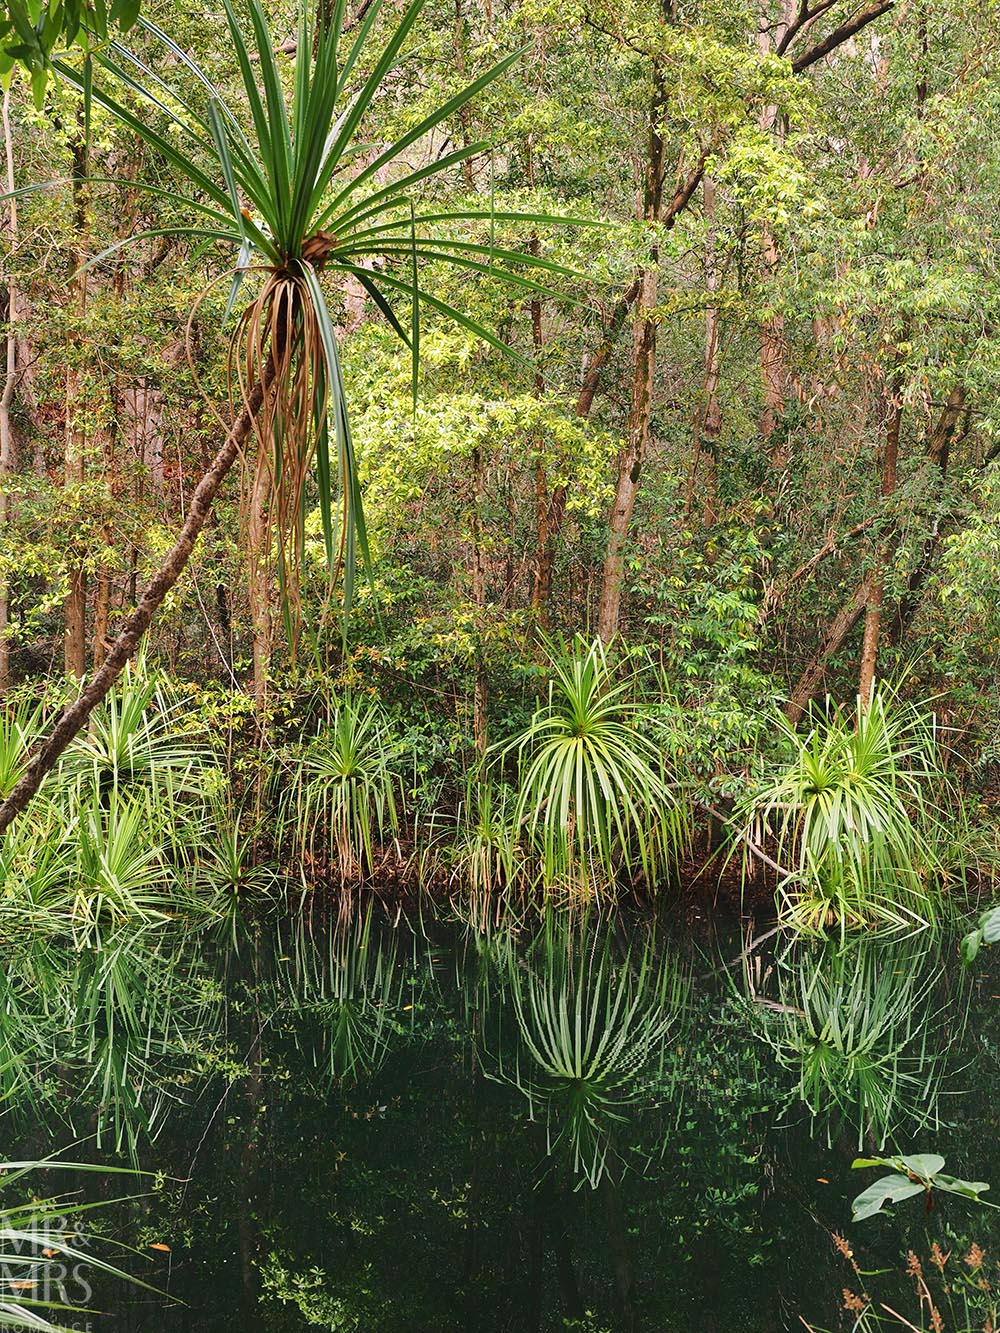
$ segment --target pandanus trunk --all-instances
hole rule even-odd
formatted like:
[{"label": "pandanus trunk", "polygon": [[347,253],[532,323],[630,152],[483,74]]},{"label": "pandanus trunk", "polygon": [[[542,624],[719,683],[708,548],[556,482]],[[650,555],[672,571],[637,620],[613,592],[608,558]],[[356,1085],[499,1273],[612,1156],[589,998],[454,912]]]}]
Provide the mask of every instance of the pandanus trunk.
[{"label": "pandanus trunk", "polygon": [[249,551],[249,572],[248,585],[252,643],[253,671],[253,687],[258,723],[262,725],[266,710],[267,688],[270,670],[272,629],[271,581],[269,571],[270,535],[267,507],[271,491],[271,470],[261,464],[257,468],[250,495],[247,523],[247,539]]}]

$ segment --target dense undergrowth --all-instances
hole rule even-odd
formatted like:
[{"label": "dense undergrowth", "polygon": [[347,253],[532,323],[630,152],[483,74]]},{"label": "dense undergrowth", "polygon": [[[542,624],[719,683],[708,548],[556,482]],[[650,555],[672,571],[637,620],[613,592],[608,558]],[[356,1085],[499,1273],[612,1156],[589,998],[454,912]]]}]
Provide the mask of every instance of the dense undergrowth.
[{"label": "dense undergrowth", "polygon": [[[144,660],[128,671],[4,845],[0,866],[4,925],[67,938],[81,948],[124,926],[142,928],[175,919],[226,929],[236,914],[319,896],[326,905],[356,902],[366,885],[382,894],[430,892],[479,922],[512,905],[608,903],[626,893],[652,900],[700,871],[698,882],[710,896],[723,881],[759,895],[759,881],[774,885],[781,920],[801,931],[930,924],[993,874],[994,848],[987,823],[975,828],[964,811],[961,771],[931,712],[880,686],[866,709],[825,705],[797,732],[778,713],[743,751],[724,741],[706,764],[698,714],[680,704],[664,671],[646,656],[578,641],[547,645],[547,660],[524,677],[521,695],[483,751],[455,743],[454,720],[351,683],[338,692],[314,689],[278,699],[266,720],[239,708],[243,700],[172,682]],[[0,728],[0,791],[12,789],[59,698],[54,690],[44,697],[24,693],[9,705]]]}]

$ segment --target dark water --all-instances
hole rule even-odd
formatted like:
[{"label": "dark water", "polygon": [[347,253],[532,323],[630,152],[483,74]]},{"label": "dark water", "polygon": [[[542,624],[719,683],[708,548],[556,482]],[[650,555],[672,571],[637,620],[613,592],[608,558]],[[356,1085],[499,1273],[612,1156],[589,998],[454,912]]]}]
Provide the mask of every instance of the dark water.
[{"label": "dark water", "polygon": [[[1000,1184],[997,1132],[999,971],[989,949],[963,974],[955,936],[881,937],[798,945],[774,934],[742,959],[739,933],[693,940],[645,919],[563,919],[480,933],[446,921],[392,922],[374,913],[343,926],[305,921],[241,931],[236,939],[116,938],[93,950],[10,942],[5,985],[3,1154],[8,1160],[47,1154],[128,1165],[130,1150],[151,1177],[36,1177],[36,1191],[74,1190],[66,1215],[133,1244],[135,1255],[95,1240],[90,1248],[146,1279],[171,1299],[85,1272],[101,1314],[65,1316],[67,1324],[109,1330],[537,1330],[769,1330],[855,1327],[843,1291],[867,1291],[923,1328],[905,1253],[912,1246],[932,1274],[931,1241],[952,1252],[950,1328],[984,1327],[986,1294],[961,1288],[962,1258],[976,1240],[996,1268],[1000,1215],[958,1197],[900,1203],[896,1217],[850,1224],[850,1200],[879,1173],[850,1169],[859,1148],[941,1153],[954,1174]],[[833,1232],[847,1237],[859,1267],[882,1275],[860,1279],[834,1245]],[[82,1202],[143,1194],[81,1217]]]}]

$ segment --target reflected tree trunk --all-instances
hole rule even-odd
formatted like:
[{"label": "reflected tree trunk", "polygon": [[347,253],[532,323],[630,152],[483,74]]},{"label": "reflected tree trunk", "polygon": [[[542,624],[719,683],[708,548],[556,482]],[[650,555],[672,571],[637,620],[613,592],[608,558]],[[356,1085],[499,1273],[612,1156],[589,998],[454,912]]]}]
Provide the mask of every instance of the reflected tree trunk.
[{"label": "reflected tree trunk", "polygon": [[612,1266],[621,1333],[633,1333],[637,1326],[635,1275],[630,1252],[622,1195],[620,1165],[609,1155],[607,1168],[600,1186],[608,1230],[608,1248]]}]

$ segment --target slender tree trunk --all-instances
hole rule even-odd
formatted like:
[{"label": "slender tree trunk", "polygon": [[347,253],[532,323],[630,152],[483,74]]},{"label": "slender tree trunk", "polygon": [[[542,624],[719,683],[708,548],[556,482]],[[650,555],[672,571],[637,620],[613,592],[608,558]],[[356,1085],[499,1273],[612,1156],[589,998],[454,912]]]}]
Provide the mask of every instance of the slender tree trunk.
[{"label": "slender tree trunk", "polygon": [[[869,589],[865,611],[865,623],[859,675],[859,694],[860,706],[863,711],[869,707],[874,687],[886,570],[891,560],[895,543],[884,542],[878,552],[876,566],[869,577]],[[901,359],[897,356],[896,363],[889,386],[881,483],[881,498],[884,505],[893,496],[897,483],[899,449],[905,382]]]},{"label": "slender tree trunk", "polygon": [[[640,314],[633,336],[633,379],[625,448],[620,455],[615,496],[612,505],[597,616],[597,633],[603,642],[608,643],[617,632],[624,575],[626,542],[649,438],[656,360],[656,321],[649,317],[656,303],[658,247],[651,250],[649,267],[641,274],[638,304]],[[664,181],[664,143],[659,124],[666,108],[666,90],[660,69],[657,65],[654,69],[642,214],[644,221],[660,222]]]},{"label": "slender tree trunk", "polygon": [[[643,291],[643,273],[638,273],[615,304],[598,347],[585,361],[575,412],[578,418],[588,418],[600,384],[602,372],[617,344],[629,315]],[[678,186],[666,207],[662,209],[661,224],[665,230],[671,229],[688,205],[703,176],[705,164],[710,154],[709,149],[703,149],[696,163]],[[567,489],[565,485],[558,485],[552,491],[548,514],[548,540],[553,547],[560,534],[566,511]]]},{"label": "slender tree trunk", "polygon": [[[106,570],[101,570],[98,575],[94,601],[92,657],[94,667],[98,668],[104,661],[107,651],[109,641],[111,586],[110,577]],[[112,542],[112,532],[110,526],[104,525],[102,529],[102,540],[106,550],[110,549]]]},{"label": "slender tree trunk", "polygon": [[[788,349],[783,316],[776,312],[761,322],[759,333],[760,343],[759,364],[763,401],[759,422],[760,434],[767,451],[772,472],[784,472],[789,460],[787,431],[781,425],[785,411],[788,382]],[[758,49],[763,57],[771,56],[776,46],[780,48],[795,19],[797,9],[796,0],[785,0],[782,18],[775,25],[769,22],[771,11],[770,6],[763,6],[758,33]],[[762,253],[765,276],[773,286],[776,282],[779,264],[779,253],[772,230],[765,220],[762,230]],[[784,137],[784,128],[778,106],[771,105],[764,108],[760,117],[760,128],[766,134],[771,134],[780,146]]]},{"label": "slender tree trunk", "polygon": [[220,486],[249,439],[266,394],[270,391],[276,374],[273,352],[266,363],[261,381],[251,390],[228,436],[193,493],[187,514],[173,547],[149,583],[134,611],[129,615],[103,663],[77,697],[63,712],[53,729],[35,753],[24,775],[0,806],[0,834],[5,831],[26,806],[69,743],[85,725],[91,712],[105,697],[138,647],[156,612],[184,570],[207,519]]},{"label": "slender tree trunk", "polygon": [[[65,450],[64,473],[66,490],[70,495],[84,483],[86,471],[85,454],[86,447],[84,375],[80,363],[83,353],[81,336],[77,330],[68,338],[65,395]],[[88,168],[88,147],[81,109],[72,144],[73,195],[75,244],[71,252],[74,316],[81,323],[86,315],[88,291],[88,275],[82,266],[86,258],[89,215],[89,188],[85,180]],[[68,593],[64,605],[64,669],[67,675],[81,680],[86,670],[86,571],[82,563],[71,563],[68,570]]]},{"label": "slender tree trunk", "polygon": [[481,513],[484,494],[484,484],[482,452],[477,444],[472,454],[474,492],[471,522],[472,551],[471,588],[472,600],[477,612],[477,640],[476,644],[473,713],[473,730],[476,752],[481,757],[485,755],[487,747],[488,703],[488,678],[481,643],[486,607],[486,578],[485,555],[483,546]]},{"label": "slender tree trunk", "polygon": [[[0,395],[0,528],[5,529],[10,521],[10,501],[6,491],[6,484],[15,467],[15,455],[11,412],[18,370],[17,293],[13,277],[6,275],[6,300],[7,304],[3,391]],[[10,253],[14,251],[18,237],[17,207],[13,192],[15,188],[13,154],[13,142],[9,112],[10,89],[4,93],[0,114],[3,129],[6,188],[11,196],[8,203],[8,227],[7,248]],[[8,689],[10,676],[10,648],[8,634],[10,612],[9,587],[6,577],[0,577],[0,696]]]},{"label": "slender tree trunk", "polygon": [[[718,394],[720,379],[719,332],[719,309],[711,305],[706,311],[703,396],[696,409],[694,424],[694,444],[685,500],[685,516],[690,520],[696,486],[700,489],[702,500],[702,523],[708,529],[718,521],[717,475],[717,456],[722,417]],[[705,253],[706,286],[710,294],[717,290],[719,279],[715,241],[715,181],[707,174],[703,181],[703,197],[705,218],[708,224]]]},{"label": "slender tree trunk", "polygon": [[[549,626],[549,602],[555,553],[551,519],[554,515],[543,453],[543,441],[537,440],[535,444],[536,458],[534,472],[536,521],[536,549],[530,603],[539,627],[544,631]],[[532,347],[535,364],[533,387],[536,398],[544,394],[544,381],[539,364],[543,346],[543,315],[541,299],[536,297],[530,303]],[[537,255],[540,247],[537,236],[532,236],[529,245],[532,254]],[[528,178],[533,185],[533,172]]]},{"label": "slender tree trunk", "polygon": [[[463,0],[455,0],[455,23],[453,39],[456,72],[460,83],[465,83],[465,19],[463,9]],[[469,106],[465,103],[459,111],[459,122],[462,133],[463,147],[467,147],[472,141]],[[470,195],[474,192],[475,184],[472,157],[467,157],[462,162],[463,180],[466,191]]]},{"label": "slender tree trunk", "polygon": [[[838,651],[857,622],[876,586],[876,571],[872,571],[860,584],[831,622],[821,644],[800,677],[785,708],[786,717],[796,726],[820,687],[828,660]],[[943,476],[947,468],[949,449],[966,400],[966,389],[961,385],[952,390],[928,442],[927,462]],[[906,616],[926,576],[937,540],[936,530],[927,538],[931,545],[930,553],[925,543],[925,555],[911,576],[908,591],[897,610],[893,633],[897,640],[908,622],[900,623],[900,616]],[[892,559],[896,538],[885,545],[884,565]],[[884,477],[886,467],[895,468],[895,460],[892,456],[883,463]],[[870,520],[847,533],[849,537],[862,530]],[[898,436],[894,448],[898,459]],[[894,483],[894,475],[890,472],[887,477]]]},{"label": "slender tree trunk", "polygon": [[[891,641],[896,644],[901,641],[913,620],[920,602],[920,595],[934,562],[940,540],[940,522],[935,514],[931,530],[923,544],[920,560],[909,576],[905,593],[898,603],[891,626]],[[951,447],[965,404],[967,393],[964,385],[958,385],[951,391],[929,443],[927,459],[931,467],[937,471],[938,487],[943,486],[947,473]]]},{"label": "slender tree trunk", "polygon": [[[624,576],[626,543],[644,460],[648,445],[655,371],[656,325],[652,319],[642,318],[636,327],[634,341],[632,398],[626,436],[626,446],[620,457],[617,484],[609,522],[609,533],[605,557],[597,616],[597,633],[605,644],[617,633]],[[656,303],[657,279],[655,269],[644,273],[641,308],[651,310]]]},{"label": "slender tree trunk", "polygon": [[619,1326],[623,1333],[633,1333],[637,1326],[636,1291],[635,1273],[629,1246],[629,1236],[623,1204],[620,1165],[609,1160],[600,1188],[603,1198],[608,1239],[608,1249],[613,1275],[619,1315]]}]

